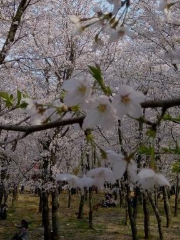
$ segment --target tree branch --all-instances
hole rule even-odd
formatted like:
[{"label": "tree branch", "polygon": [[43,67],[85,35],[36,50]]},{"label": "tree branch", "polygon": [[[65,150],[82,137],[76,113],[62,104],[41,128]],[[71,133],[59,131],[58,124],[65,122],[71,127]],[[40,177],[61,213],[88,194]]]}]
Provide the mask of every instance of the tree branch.
[{"label": "tree branch", "polygon": [[[27,126],[8,125],[5,125],[1,124],[0,126],[0,130],[14,131],[19,132],[23,132],[28,134],[28,135],[34,132],[41,131],[45,130],[59,127],[64,126],[75,124],[80,124],[81,126],[85,117],[86,116],[80,116],[82,117],[71,118],[63,120],[59,120],[49,123],[43,125]],[[162,100],[152,101],[148,101],[144,102],[141,104],[142,108],[160,108],[168,110],[166,109],[173,107],[180,106],[180,98],[175,98],[177,99]]]},{"label": "tree branch", "polygon": [[14,41],[16,33],[21,21],[21,18],[23,14],[30,2],[31,1],[25,0],[21,0],[21,1],[16,12],[15,16],[13,17],[11,25],[5,42],[1,51],[0,52],[0,65],[3,64],[4,61],[7,55],[9,50],[10,50],[11,45]]}]

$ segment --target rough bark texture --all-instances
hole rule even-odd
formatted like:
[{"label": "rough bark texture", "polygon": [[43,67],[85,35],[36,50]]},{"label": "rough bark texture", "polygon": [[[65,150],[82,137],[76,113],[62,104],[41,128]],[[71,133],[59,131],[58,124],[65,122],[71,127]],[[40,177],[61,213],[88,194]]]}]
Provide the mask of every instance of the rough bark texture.
[{"label": "rough bark texture", "polygon": [[130,195],[130,189],[128,185],[127,187],[127,198],[128,210],[129,218],[131,226],[132,236],[132,240],[136,240],[138,239],[137,234],[136,220],[133,216],[131,204]]},{"label": "rough bark texture", "polygon": [[39,213],[42,213],[42,206],[43,208],[42,203],[42,193],[41,189],[38,189],[39,201]]},{"label": "rough bark texture", "polygon": [[5,42],[2,49],[0,53],[0,66],[3,63],[8,53],[10,46],[11,43],[14,42],[15,37],[16,33],[21,21],[22,16],[25,11],[27,7],[30,2],[29,0],[21,0],[17,9],[15,16],[13,17],[11,25]]},{"label": "rough bark texture", "polygon": [[83,215],[84,203],[85,198],[83,194],[81,197],[81,198],[79,206],[79,210],[77,219],[83,219]]},{"label": "rough bark texture", "polygon": [[55,240],[59,240],[60,238],[59,221],[59,195],[58,188],[54,188],[56,189],[52,192],[52,228],[53,232],[52,239]]},{"label": "rough bark texture", "polygon": [[158,225],[159,236],[160,240],[163,240],[164,239],[163,235],[162,224],[161,216],[160,215],[157,207],[153,201],[153,200],[150,194],[148,194],[149,199],[152,207],[154,211],[157,221]]},{"label": "rough bark texture", "polygon": [[122,208],[124,204],[124,193],[123,195],[124,188],[122,182],[120,182],[119,186],[120,184],[119,189],[119,194],[120,198],[119,205],[120,203],[120,208]]},{"label": "rough bark texture", "polygon": [[150,235],[149,233],[150,227],[149,223],[150,225],[150,218],[148,206],[148,200],[146,194],[143,194],[143,204],[144,220],[144,227],[145,239],[149,239],[149,235]]},{"label": "rough bark texture", "polygon": [[47,192],[43,192],[42,195],[43,206],[42,217],[42,221],[44,229],[44,240],[51,240],[50,232],[50,228],[49,213],[49,207],[48,198],[48,194]]},{"label": "rough bark texture", "polygon": [[179,190],[179,175],[177,175],[176,180],[176,184],[175,199],[175,207],[174,216],[176,217],[178,214],[178,204]]},{"label": "rough bark texture", "polygon": [[68,208],[72,207],[71,206],[71,191],[72,190],[68,189]]},{"label": "rough bark texture", "polygon": [[12,205],[13,207],[16,202],[17,202],[19,194],[18,191],[18,185],[16,186],[14,186],[13,193],[12,201]]},{"label": "rough bark texture", "polygon": [[163,194],[164,204],[164,208],[166,215],[166,227],[169,228],[171,223],[171,214],[169,202],[167,194],[167,190],[166,187],[163,187]]},{"label": "rough bark texture", "polygon": [[92,202],[92,188],[89,188],[89,228],[92,229],[93,227],[93,217]]}]

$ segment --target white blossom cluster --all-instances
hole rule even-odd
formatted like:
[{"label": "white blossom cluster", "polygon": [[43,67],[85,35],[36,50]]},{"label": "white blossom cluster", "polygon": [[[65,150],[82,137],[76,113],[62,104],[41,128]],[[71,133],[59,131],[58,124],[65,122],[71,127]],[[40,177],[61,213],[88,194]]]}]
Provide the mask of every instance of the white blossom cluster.
[{"label": "white blossom cluster", "polygon": [[135,161],[131,159],[129,160],[125,158],[122,154],[118,154],[112,151],[107,151],[107,157],[112,165],[112,171],[108,168],[103,167],[91,169],[87,174],[82,177],[78,177],[74,175],[68,174],[63,174],[61,173],[57,174],[56,179],[58,181],[67,181],[70,187],[75,188],[80,188],[83,194],[85,187],[89,188],[95,186],[99,188],[103,188],[104,184],[107,182],[114,184],[118,180],[122,179],[126,171],[129,178],[130,178],[131,182],[139,186],[145,190],[150,190],[155,187],[162,186],[166,186],[170,187],[170,183],[161,173],[157,173],[151,168],[141,169],[138,174],[138,170],[137,165]]}]

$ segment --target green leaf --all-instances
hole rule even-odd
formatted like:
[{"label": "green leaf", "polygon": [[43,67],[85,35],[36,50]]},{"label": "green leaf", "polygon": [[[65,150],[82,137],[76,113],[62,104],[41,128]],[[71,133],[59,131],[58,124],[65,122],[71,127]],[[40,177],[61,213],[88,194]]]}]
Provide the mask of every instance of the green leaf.
[{"label": "green leaf", "polygon": [[80,110],[80,106],[78,105],[71,107],[71,110],[74,112],[76,112]]},{"label": "green leaf", "polygon": [[101,148],[99,148],[101,155],[102,159],[107,159],[107,153]]},{"label": "green leaf", "polygon": [[4,99],[5,100],[6,100],[10,99],[9,94],[5,92],[0,92],[0,97]]},{"label": "green leaf", "polygon": [[156,137],[156,132],[150,129],[150,131],[149,129],[146,133],[147,136],[154,138]]},{"label": "green leaf", "polygon": [[165,114],[167,115],[164,115],[163,120],[166,121],[171,121],[180,122],[180,115],[177,117],[173,117],[169,114]]},{"label": "green leaf", "polygon": [[172,172],[175,173],[180,173],[180,162],[179,161],[175,163],[172,165]]},{"label": "green leaf", "polygon": [[0,92],[0,96],[4,101],[6,105],[7,108],[11,107],[12,105],[13,107],[13,95],[11,94],[10,96],[8,93],[4,92]]},{"label": "green leaf", "polygon": [[19,106],[21,108],[25,108],[29,105],[25,102],[22,102]]},{"label": "green leaf", "polygon": [[139,148],[139,153],[142,154],[151,155],[152,151],[152,147],[148,147],[144,145]]},{"label": "green leaf", "polygon": [[22,93],[18,90],[17,91],[17,105],[19,105],[21,101],[22,97]]},{"label": "green leaf", "polygon": [[108,87],[105,85],[101,70],[99,65],[97,64],[94,66],[92,66],[88,65],[89,71],[90,73],[96,81],[97,81],[101,88],[104,93],[109,96],[110,94],[111,96],[112,92],[110,88],[111,87]]}]

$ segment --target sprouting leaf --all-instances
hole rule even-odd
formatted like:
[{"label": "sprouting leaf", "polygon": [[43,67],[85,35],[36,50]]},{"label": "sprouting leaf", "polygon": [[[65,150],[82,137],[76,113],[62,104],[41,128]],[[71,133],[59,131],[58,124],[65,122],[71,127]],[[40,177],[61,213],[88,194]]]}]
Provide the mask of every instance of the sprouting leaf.
[{"label": "sprouting leaf", "polygon": [[18,106],[21,108],[26,108],[28,105],[28,103],[24,102],[23,102]]},{"label": "sprouting leaf", "polygon": [[146,132],[147,137],[148,136],[154,138],[156,137],[156,132],[154,130],[150,129]]},{"label": "sprouting leaf", "polygon": [[144,145],[139,148],[139,153],[142,154],[151,155],[152,151],[152,147],[148,147]]},{"label": "sprouting leaf", "polygon": [[180,122],[180,115],[177,117],[173,117],[169,114],[165,114],[167,115],[164,115],[163,120],[166,121],[171,121]]},{"label": "sprouting leaf", "polygon": [[80,166],[76,166],[73,170],[73,174],[76,175],[78,175],[80,170]]},{"label": "sprouting leaf", "polygon": [[8,93],[4,92],[0,92],[0,97],[4,99],[4,100],[8,100],[10,98]]},{"label": "sprouting leaf", "polygon": [[17,105],[19,105],[21,101],[22,97],[22,93],[18,90],[17,91]]},{"label": "sprouting leaf", "polygon": [[78,105],[71,107],[71,110],[74,112],[76,112],[80,110],[80,109],[79,105]]},{"label": "sprouting leaf", "polygon": [[4,92],[0,92],[0,96],[4,101],[6,105],[7,108],[11,107],[12,105],[13,107],[13,95],[11,94],[10,96],[8,93]]},{"label": "sprouting leaf", "polygon": [[102,90],[105,94],[109,96],[109,94],[110,96],[112,92],[110,88],[110,87],[105,85],[101,70],[99,65],[97,64],[94,66],[90,66],[90,65],[88,66],[90,74],[91,74],[98,83],[100,86]]},{"label": "sprouting leaf", "polygon": [[101,155],[102,159],[107,159],[107,153],[101,148],[99,148]]}]

